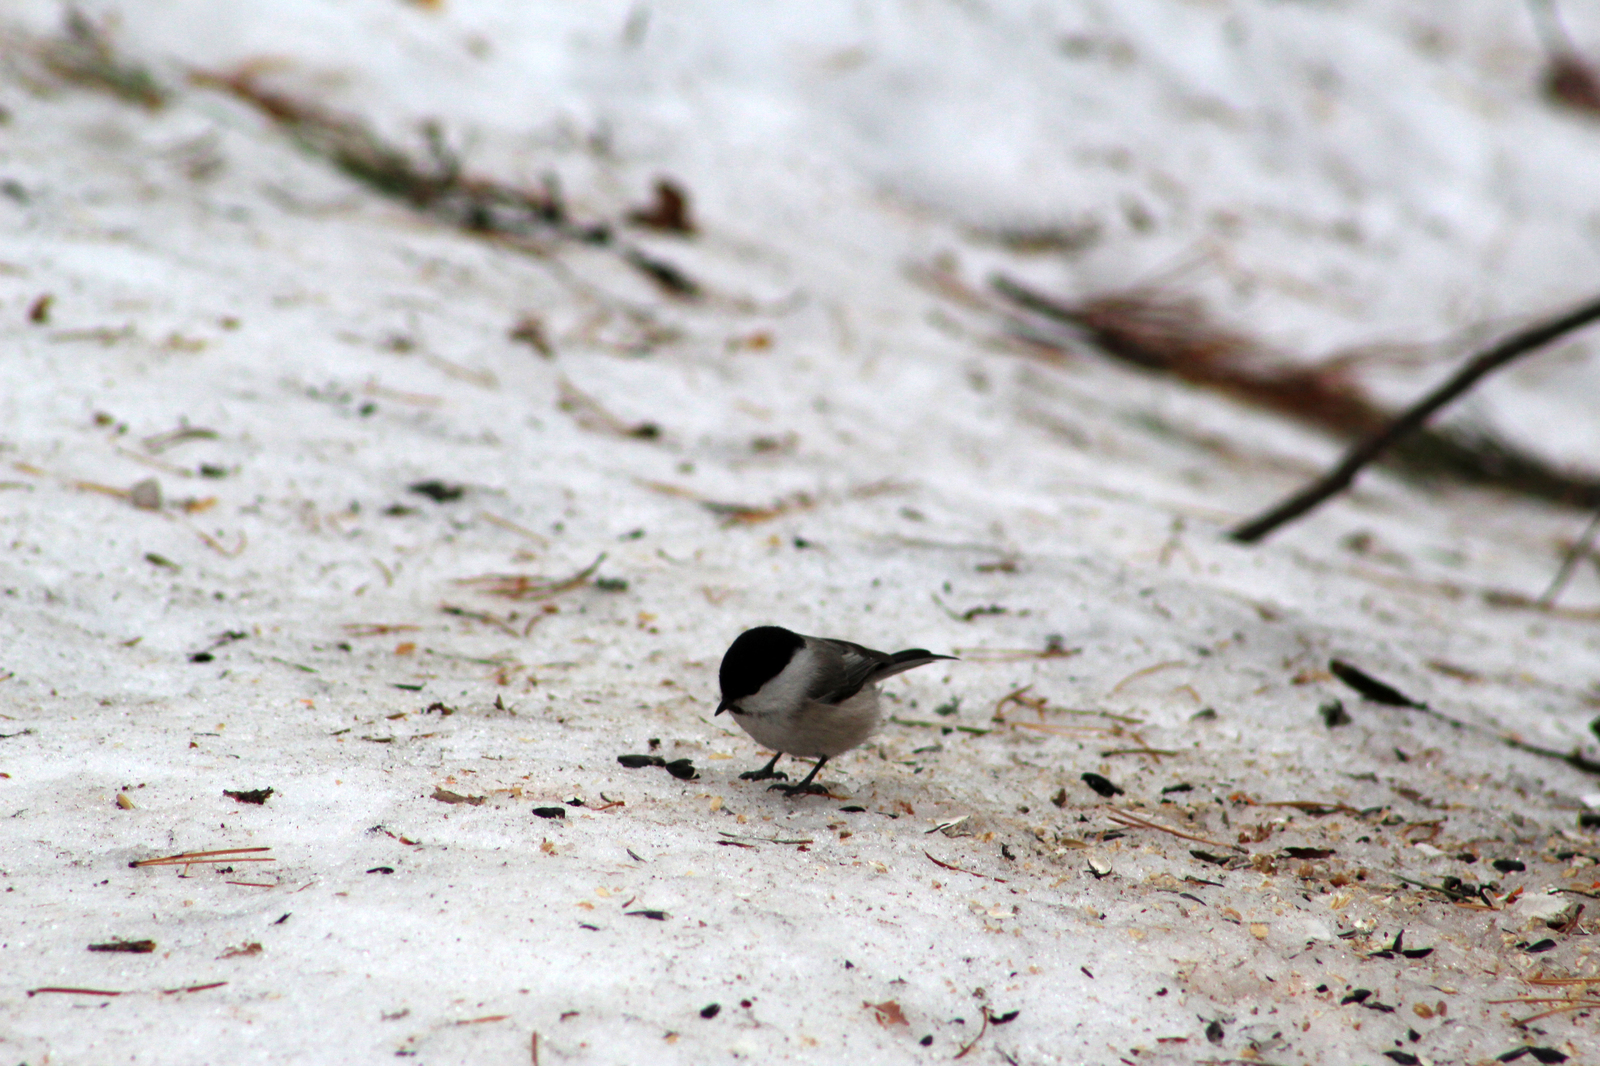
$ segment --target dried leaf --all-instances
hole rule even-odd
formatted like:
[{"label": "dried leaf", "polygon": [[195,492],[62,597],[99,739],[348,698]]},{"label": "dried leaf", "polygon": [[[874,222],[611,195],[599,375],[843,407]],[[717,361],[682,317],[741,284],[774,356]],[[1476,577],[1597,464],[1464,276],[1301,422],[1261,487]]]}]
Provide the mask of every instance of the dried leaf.
[{"label": "dried leaf", "polygon": [[872,1011],[878,1024],[886,1028],[893,1025],[910,1025],[901,1008],[896,1001],[890,1000],[875,1004],[868,1002],[863,1002],[863,1007]]}]

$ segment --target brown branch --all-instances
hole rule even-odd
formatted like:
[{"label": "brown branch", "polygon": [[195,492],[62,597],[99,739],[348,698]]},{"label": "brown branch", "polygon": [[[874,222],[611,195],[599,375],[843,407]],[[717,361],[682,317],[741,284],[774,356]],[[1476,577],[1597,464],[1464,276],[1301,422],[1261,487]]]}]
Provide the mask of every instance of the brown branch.
[{"label": "brown branch", "polygon": [[945,869],[999,882],[1005,884],[1007,880],[969,870],[942,861],[934,857],[929,853],[924,851],[925,856],[936,865]]},{"label": "brown branch", "polygon": [[[1387,420],[1386,413],[1351,380],[1346,366],[1336,360],[1320,366],[1302,366],[1250,335],[1211,320],[1199,300],[1144,287],[1068,301],[1043,294],[1001,274],[990,279],[995,291],[1015,306],[1045,320],[1067,326],[1098,349],[1124,363],[1175,376],[1308,421],[1339,434],[1353,437],[1373,431]],[[1059,342],[1029,331],[1034,341],[1059,346]]]},{"label": "brown branch", "polygon": [[1565,586],[1577,564],[1591,551],[1597,533],[1600,529],[1600,511],[1598,509],[1581,535],[1566,554],[1561,565],[1547,590],[1538,598],[1537,605],[1543,608],[1553,606],[1555,600]]},{"label": "brown branch", "polygon": [[[1288,415],[1354,442],[1378,433],[1397,417],[1359,387],[1350,374],[1360,352],[1348,352],[1310,364],[1278,351],[1246,333],[1211,320],[1198,300],[1147,286],[1075,300],[1052,298],[1002,276],[990,280],[995,291],[1028,318],[1006,315],[1011,335],[1028,343],[1030,350],[1058,354],[1071,350],[1073,335],[1117,360],[1176,377]],[[1600,504],[1600,478],[1563,470],[1492,435],[1449,427],[1424,426],[1393,442],[1383,460],[1419,475],[1443,475],[1495,486],[1563,504]],[[1225,445],[1202,435],[1193,438],[1198,445],[1232,454]],[[1034,321],[1052,327],[1042,331]]]},{"label": "brown branch", "polygon": [[1592,116],[1600,112],[1600,77],[1593,66],[1581,55],[1561,21],[1554,0],[1530,0],[1528,5],[1538,34],[1546,52],[1546,65],[1542,77],[1542,89],[1549,100]]},{"label": "brown branch", "polygon": [[68,6],[62,35],[44,44],[39,51],[46,65],[59,76],[67,80],[109,93],[153,111],[164,106],[169,93],[146,68],[119,55],[110,38],[105,25],[97,25],[73,6]]},{"label": "brown branch", "polygon": [[[455,584],[477,588],[488,594],[515,600],[545,600],[584,586],[608,556],[603,551],[589,566],[564,579],[550,579],[524,574],[488,574],[475,577],[455,579]],[[448,605],[441,606],[448,613],[459,613],[469,617],[478,617]]]},{"label": "brown branch", "polygon": [[255,70],[247,66],[230,73],[198,70],[190,73],[191,84],[227,92],[259,110],[310,152],[376,191],[408,204],[415,210],[468,232],[497,239],[508,246],[539,255],[546,250],[537,238],[553,238],[609,250],[672,296],[689,300],[702,294],[699,284],[679,268],[620,238],[606,223],[581,224],[570,219],[554,178],[546,178],[542,189],[531,190],[467,173],[445,142],[442,130],[435,123],[424,124],[425,156],[388,143],[357,119],[324,109],[312,101],[262,86]]},{"label": "brown branch", "polygon": [[990,1016],[987,1007],[982,1007],[983,1023],[979,1033],[954,1056],[955,1061],[963,1058],[970,1053],[986,1033],[990,1022]]},{"label": "brown branch", "polygon": [[271,851],[271,847],[251,847],[189,852],[169,856],[133,861],[127,865],[132,868],[162,865],[183,865],[255,862],[271,862],[276,860],[269,857],[240,857],[262,852]]},{"label": "brown branch", "polygon": [[1278,506],[1230,531],[1229,538],[1242,543],[1255,543],[1280,526],[1312,510],[1323,501],[1347,488],[1361,469],[1401,439],[1422,426],[1429,417],[1469,389],[1488,374],[1510,362],[1600,318],[1600,298],[1596,298],[1563,315],[1526,328],[1474,357],[1460,371],[1382,428],[1354,446],[1337,467]]},{"label": "brown branch", "polygon": [[1240,846],[1185,832],[1152,820],[1146,819],[1125,810],[1114,808],[1107,813],[1110,819],[1125,827],[1150,829],[1164,832],[1177,837],[1205,844],[1209,846],[1228,849],[1244,854],[1249,854],[1248,850]]}]

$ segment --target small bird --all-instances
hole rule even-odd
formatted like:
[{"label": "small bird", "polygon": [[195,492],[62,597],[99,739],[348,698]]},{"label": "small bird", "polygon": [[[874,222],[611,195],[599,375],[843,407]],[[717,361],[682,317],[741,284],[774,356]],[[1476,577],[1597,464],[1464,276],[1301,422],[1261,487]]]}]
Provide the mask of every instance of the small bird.
[{"label": "small bird", "polygon": [[876,730],[880,721],[877,682],[927,663],[955,658],[918,648],[888,654],[846,641],[801,635],[777,626],[761,626],[741,633],[725,653],[718,673],[722,697],[715,714],[730,711],[740,726],[760,744],[779,753],[761,769],[740,774],[741,780],[787,779],[787,775],[774,769],[783,754],[818,759],[808,775],[799,784],[770,786],[791,796],[801,793],[827,794],[827,788],[813,781],[828,760],[865,742]]}]

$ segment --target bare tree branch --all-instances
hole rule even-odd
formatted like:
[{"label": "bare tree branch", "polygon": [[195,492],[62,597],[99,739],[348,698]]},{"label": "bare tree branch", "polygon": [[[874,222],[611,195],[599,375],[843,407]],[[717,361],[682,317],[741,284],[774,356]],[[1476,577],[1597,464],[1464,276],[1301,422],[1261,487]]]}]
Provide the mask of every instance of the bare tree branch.
[{"label": "bare tree branch", "polygon": [[1558,571],[1547,590],[1542,594],[1537,602],[1540,607],[1550,607],[1566,584],[1578,563],[1589,554],[1597,534],[1600,530],[1600,511],[1596,511],[1584,531],[1566,554]]},{"label": "bare tree branch", "polygon": [[1476,384],[1482,377],[1520,357],[1600,318],[1600,298],[1596,298],[1561,316],[1528,327],[1474,357],[1453,376],[1385,426],[1351,448],[1337,467],[1272,509],[1234,528],[1228,536],[1242,543],[1255,543],[1282,525],[1301,516],[1350,485],[1359,471],[1399,440],[1423,425],[1429,417]]}]

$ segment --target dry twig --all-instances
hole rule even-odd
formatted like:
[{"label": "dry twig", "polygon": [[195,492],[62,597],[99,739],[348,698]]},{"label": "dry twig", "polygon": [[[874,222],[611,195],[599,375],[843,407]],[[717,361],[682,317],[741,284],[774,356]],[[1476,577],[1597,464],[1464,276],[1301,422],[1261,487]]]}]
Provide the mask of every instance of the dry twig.
[{"label": "dry twig", "polygon": [[1593,66],[1580,54],[1560,21],[1554,0],[1530,0],[1529,8],[1547,54],[1546,67],[1543,76],[1543,91],[1550,100],[1591,116],[1600,114],[1600,77]]},{"label": "dry twig", "polygon": [[657,284],[668,295],[687,299],[700,295],[700,286],[680,269],[617,237],[611,225],[573,222],[553,177],[546,177],[543,189],[531,190],[466,173],[436,124],[425,124],[426,160],[388,143],[360,121],[325,110],[305,100],[261,86],[254,71],[247,67],[228,73],[197,71],[190,76],[195,84],[226,91],[261,111],[305,148],[376,191],[407,203],[413,209],[466,231],[489,236],[536,255],[548,252],[539,239],[568,241],[606,249]]},{"label": "dry twig", "polygon": [[1217,841],[1197,835],[1188,833],[1142,817],[1122,809],[1113,808],[1108,813],[1109,818],[1127,827],[1157,830],[1181,838],[1215,847],[1229,849],[1242,854],[1248,854],[1248,850],[1238,845]]},{"label": "dry twig", "polygon": [[640,480],[638,484],[664,495],[691,500],[720,518],[725,526],[763,523],[798,510],[807,510],[817,505],[817,499],[808,493],[798,492],[769,506],[748,505],[718,501],[669,483],[644,480]]},{"label": "dry twig", "polygon": [[1100,751],[1100,756],[1104,758],[1125,755],[1141,755],[1153,757],[1159,764],[1159,758],[1176,756],[1181,753],[1175,750],[1157,749],[1146,747],[1114,749]]},{"label": "dry twig", "polygon": [[929,853],[924,851],[925,856],[936,865],[941,868],[1006,884],[1006,879],[999,878],[969,870],[944,862],[934,857]]},{"label": "dry twig", "polygon": [[1600,984],[1600,976],[1584,977],[1561,977],[1536,976],[1524,978],[1525,982],[1532,985],[1543,987],[1587,986],[1593,984]]},{"label": "dry twig", "polygon": [[118,55],[105,31],[75,7],[69,7],[65,17],[64,35],[43,45],[41,56],[47,66],[60,77],[110,93],[127,101],[155,111],[165,103],[168,94],[144,66],[129,62]]},{"label": "dry twig", "polygon": [[[1075,301],[1056,300],[1006,277],[996,277],[991,284],[1014,307],[1054,326],[1067,326],[1108,355],[1144,368],[1162,371],[1296,417],[1340,435],[1362,439],[1346,460],[1359,459],[1342,481],[1314,499],[1290,501],[1301,509],[1287,515],[1289,502],[1270,514],[1281,525],[1344,487],[1361,466],[1383,455],[1421,473],[1443,473],[1561,502],[1600,501],[1600,478],[1564,472],[1495,438],[1423,426],[1428,417],[1492,370],[1600,316],[1600,300],[1587,304],[1572,313],[1522,331],[1469,362],[1457,375],[1414,407],[1396,416],[1379,406],[1350,376],[1351,356],[1342,354],[1313,365],[1298,365],[1250,336],[1209,321],[1200,302],[1146,287]],[[1066,347],[1066,339],[1016,319],[1011,324],[1036,345],[1059,351]],[[1231,535],[1242,541],[1259,539],[1272,529],[1254,530],[1267,516],[1237,528]],[[1316,486],[1335,480],[1345,469],[1343,465]]]},{"label": "dry twig", "polygon": [[1525,1026],[1532,1022],[1556,1015],[1576,1011],[1600,1008],[1600,998],[1586,997],[1579,998],[1553,997],[1519,997],[1508,999],[1485,1001],[1493,1005],[1513,1004],[1525,1004],[1530,1005],[1554,1003],[1560,1005],[1555,1007],[1523,1018],[1513,1019],[1512,1024],[1518,1026]]},{"label": "dry twig", "polygon": [[187,866],[197,864],[212,864],[246,862],[272,862],[277,860],[270,857],[247,857],[257,853],[270,851],[271,847],[251,847],[180,853],[180,854],[130,862],[129,867],[136,868],[155,866]]},{"label": "dry twig", "polygon": [[541,615],[534,615],[523,631],[519,633],[509,622],[488,612],[477,611],[442,603],[440,607],[441,612],[487,624],[513,637],[527,636],[535,624],[542,619]]},{"label": "dry twig", "polygon": [[[1427,419],[1492,372],[1510,362],[1600,318],[1600,299],[1594,299],[1564,314],[1523,329],[1470,359],[1460,370],[1389,423],[1354,446],[1334,469],[1269,511],[1236,527],[1229,535],[1238,542],[1253,543],[1348,487],[1359,471],[1407,435],[1421,428]],[[1591,485],[1588,496],[1600,496]]]},{"label": "dry twig", "polygon": [[1070,657],[1081,653],[1082,648],[1069,648],[1056,644],[1042,649],[1020,649],[959,647],[953,650],[965,660],[973,662],[1010,663],[1026,661],[1055,659]]},{"label": "dry twig", "polygon": [[1597,533],[1600,533],[1600,510],[1597,510],[1578,539],[1564,556],[1563,561],[1550,585],[1537,601],[1538,607],[1547,608],[1553,606],[1555,600],[1565,586],[1574,570],[1580,561],[1591,553]]},{"label": "dry twig", "polygon": [[[588,582],[606,558],[606,553],[602,552],[589,566],[563,579],[552,579],[524,574],[489,574],[468,578],[456,579],[455,584],[473,587],[488,594],[515,600],[544,600],[581,587]],[[464,613],[453,608],[451,613]]]},{"label": "dry twig", "polygon": [[660,426],[653,422],[630,423],[620,418],[605,408],[598,400],[574,386],[566,377],[562,376],[558,382],[559,397],[557,405],[559,409],[571,415],[580,427],[588,431],[606,433],[616,436],[640,440],[658,440],[661,436]]},{"label": "dry twig", "polygon": [[378,636],[401,632],[410,632],[420,630],[420,626],[412,624],[360,623],[346,623],[341,628],[349,635],[359,637]]}]

